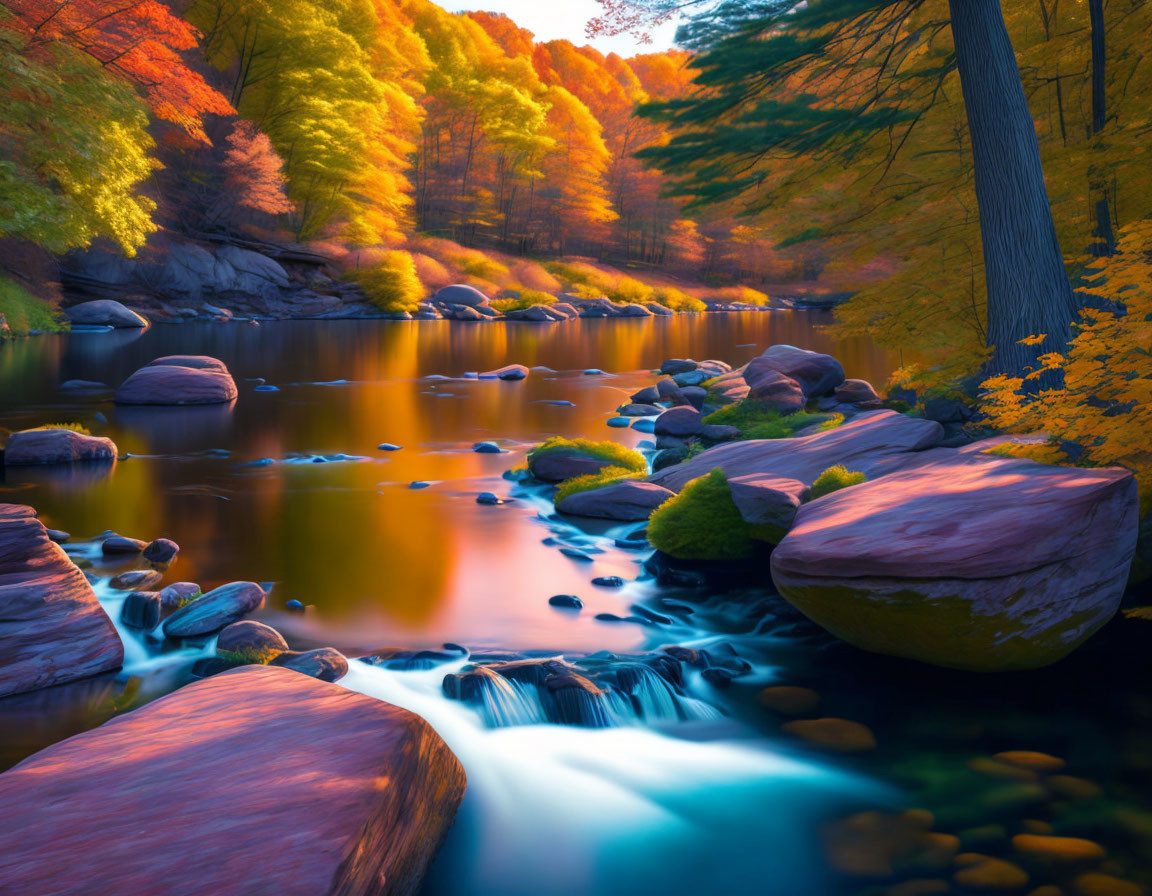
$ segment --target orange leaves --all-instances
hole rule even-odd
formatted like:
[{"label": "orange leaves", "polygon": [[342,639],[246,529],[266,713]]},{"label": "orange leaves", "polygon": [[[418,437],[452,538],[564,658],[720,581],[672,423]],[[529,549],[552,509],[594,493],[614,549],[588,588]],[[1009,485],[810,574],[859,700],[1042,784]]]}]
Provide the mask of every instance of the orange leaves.
[{"label": "orange leaves", "polygon": [[95,59],[107,71],[132,83],[142,92],[156,117],[176,124],[195,140],[207,142],[201,122],[205,113],[231,114],[231,105],[197,73],[186,65],[180,53],[197,47],[199,32],[155,0],[5,0],[0,4],[13,15],[3,26],[21,36],[23,52],[32,54],[52,43],[63,43]]},{"label": "orange leaves", "polygon": [[1026,337],[1024,339],[1018,340],[1018,344],[1029,346],[1037,346],[1043,343],[1047,336],[1047,334],[1040,334]]}]

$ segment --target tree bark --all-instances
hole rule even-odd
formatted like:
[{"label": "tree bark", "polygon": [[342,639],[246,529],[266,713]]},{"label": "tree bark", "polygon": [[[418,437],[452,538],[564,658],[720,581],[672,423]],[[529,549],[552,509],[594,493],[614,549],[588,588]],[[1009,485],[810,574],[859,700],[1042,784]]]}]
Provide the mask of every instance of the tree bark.
[{"label": "tree bark", "polygon": [[[1106,61],[1105,28],[1103,0],[1089,0],[1091,33],[1092,85],[1092,135],[1097,135],[1104,129],[1106,122]],[[1116,248],[1107,185],[1098,174],[1093,178],[1092,191],[1095,197],[1096,229],[1094,251],[1100,257],[1115,255]]]},{"label": "tree bark", "polygon": [[[987,289],[988,344],[993,350],[989,371],[1020,376],[1035,368],[1038,354],[1065,349],[1078,308],[1066,274],[1045,185],[1036,133],[1021,81],[1018,66],[998,0],[949,0],[951,23],[974,157],[975,186],[979,209]],[[1043,334],[1047,337],[1039,346],[1022,345],[1019,340]]]}]

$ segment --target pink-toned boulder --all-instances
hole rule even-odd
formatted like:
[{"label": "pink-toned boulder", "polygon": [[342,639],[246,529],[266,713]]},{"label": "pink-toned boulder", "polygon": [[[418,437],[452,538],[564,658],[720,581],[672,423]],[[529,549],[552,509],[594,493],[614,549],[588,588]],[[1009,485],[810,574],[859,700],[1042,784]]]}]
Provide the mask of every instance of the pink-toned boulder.
[{"label": "pink-toned boulder", "polygon": [[797,382],[808,399],[832,394],[836,387],[845,381],[844,370],[838,359],[828,355],[781,344],[772,346],[746,366],[744,373],[746,381],[755,389],[755,380],[767,370],[774,370]]},{"label": "pink-toned boulder", "polygon": [[594,490],[573,494],[557,503],[556,508],[559,512],[576,516],[623,521],[640,521],[648,519],[652,512],[667,500],[674,497],[674,492],[649,482],[624,480]]},{"label": "pink-toned boulder", "polygon": [[15,893],[178,893],[182,896],[248,896],[254,892],[286,896],[412,894],[418,891],[428,864],[452,824],[466,786],[463,768],[437,734],[421,718],[391,705],[283,668],[248,666],[203,680],[36,754],[0,777],[0,890]]},{"label": "pink-toned boulder", "polygon": [[775,550],[771,562],[773,580],[783,596],[815,622],[857,647],[953,668],[993,671],[1041,667],[1061,659],[1108,621],[1119,606],[1135,548],[1137,525],[1137,488],[1131,473],[1118,469],[1077,469],[957,452],[951,456],[839,491],[800,507],[794,527]]},{"label": "pink-toned boulder", "polygon": [[716,466],[722,467],[729,479],[751,474],[798,480],[808,486],[825,470],[838,464],[846,465],[850,470],[863,472],[871,478],[874,471],[882,466],[888,473],[914,461],[920,452],[932,447],[943,438],[943,428],[937,423],[888,411],[875,411],[861,414],[839,427],[812,435],[786,439],[742,441],[724,444],[708,450],[683,463],[666,468],[651,476],[648,480],[678,492],[687,482],[709,473]]},{"label": "pink-toned boulder", "polygon": [[874,388],[869,382],[861,379],[847,379],[835,389],[834,396],[837,401],[848,404],[857,404],[863,402],[877,401],[879,397]]},{"label": "pink-toned boulder", "polygon": [[74,565],[63,550],[51,540],[32,508],[19,505],[0,504],[0,697],[76,680],[121,667],[124,647],[112,623],[99,604],[84,574]]},{"label": "pink-toned boulder", "polygon": [[237,399],[238,390],[225,365],[217,359],[204,356],[172,356],[158,359],[133,373],[120,387],[115,394],[115,403],[125,405],[203,405],[227,403]]},{"label": "pink-toned boulder", "polygon": [[750,387],[748,397],[764,403],[782,414],[790,414],[802,410],[806,402],[806,395],[798,382],[774,369],[755,369],[753,361],[744,375]]},{"label": "pink-toned boulder", "polygon": [[725,403],[731,403],[747,398],[750,392],[750,387],[744,376],[743,368],[723,374],[711,381],[708,388],[710,392],[722,398]]},{"label": "pink-toned boulder", "polygon": [[743,519],[750,524],[770,527],[778,532],[780,538],[790,530],[808,490],[804,483],[793,479],[786,479],[755,474],[733,477],[728,482],[733,500]]},{"label": "pink-toned boulder", "polygon": [[111,439],[87,435],[67,429],[40,429],[12,433],[5,447],[3,459],[5,466],[20,466],[66,464],[91,461],[102,462],[114,461],[117,457],[117,447]]}]

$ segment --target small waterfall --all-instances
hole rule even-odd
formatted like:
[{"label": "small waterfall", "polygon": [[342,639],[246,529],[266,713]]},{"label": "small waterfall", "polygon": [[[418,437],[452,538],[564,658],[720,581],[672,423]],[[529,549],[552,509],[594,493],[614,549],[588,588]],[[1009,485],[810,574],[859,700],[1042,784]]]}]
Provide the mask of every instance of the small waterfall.
[{"label": "small waterfall", "polygon": [[630,707],[636,719],[648,723],[667,723],[681,721],[716,719],[722,717],[718,710],[705,702],[679,693],[675,687],[648,665],[637,663],[621,667],[616,674],[620,690],[630,698]]}]

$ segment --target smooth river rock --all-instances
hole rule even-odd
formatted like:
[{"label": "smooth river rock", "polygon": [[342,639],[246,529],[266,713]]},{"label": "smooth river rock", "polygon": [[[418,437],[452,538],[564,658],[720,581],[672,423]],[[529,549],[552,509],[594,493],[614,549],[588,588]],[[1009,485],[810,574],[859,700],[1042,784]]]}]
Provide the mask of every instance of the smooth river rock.
[{"label": "smooth river rock", "polygon": [[72,681],[121,667],[124,648],[113,624],[99,604],[84,574],[74,565],[62,548],[53,542],[32,508],[20,505],[0,504],[0,697]]},{"label": "smooth river rock", "polygon": [[225,365],[216,359],[200,356],[175,356],[156,360],[132,374],[115,393],[115,403],[125,405],[203,405],[229,403],[237,398],[238,390]]},{"label": "smooth river rock", "polygon": [[839,361],[830,355],[805,350],[788,345],[781,344],[772,346],[759,357],[750,362],[744,370],[744,375],[749,385],[755,387],[755,379],[765,371],[774,370],[799,383],[808,399],[831,394],[845,379],[844,369]]},{"label": "smooth river rock", "polygon": [[1038,668],[1059,660],[1106,623],[1118,609],[1135,548],[1138,497],[1134,479],[1127,470],[1070,468],[957,452],[952,456],[839,491],[800,507],[794,527],[771,555],[773,581],[788,601],[833,634],[863,649],[974,671]]},{"label": "smooth river rock", "polygon": [[258,892],[284,896],[405,896],[418,892],[427,866],[452,824],[467,783],[462,767],[437,734],[420,717],[380,701],[281,668],[249,666],[205,679],[36,754],[0,777],[0,889],[15,894],[179,893],[183,896],[249,896]]},{"label": "smooth river rock", "polygon": [[43,429],[17,432],[10,436],[4,450],[3,461],[6,466],[50,465],[83,462],[111,462],[117,458],[117,447],[111,439],[91,436],[66,429]]},{"label": "smooth river rock", "polygon": [[749,386],[749,397],[763,403],[782,414],[791,414],[803,409],[807,399],[804,391],[799,382],[772,368],[757,368],[754,360],[745,372],[745,378]]},{"label": "smooth river rock", "polygon": [[557,503],[556,508],[559,512],[571,515],[620,521],[645,521],[656,508],[675,495],[672,491],[649,482],[624,480],[594,490],[576,493]]},{"label": "smooth river rock", "polygon": [[835,429],[807,436],[784,439],[743,441],[724,444],[708,450],[685,462],[664,469],[650,477],[651,481],[678,492],[688,481],[707,474],[715,467],[722,467],[729,479],[752,474],[798,480],[809,487],[822,472],[838,464],[846,465],[850,470],[863,472],[871,478],[881,472],[891,472],[916,461],[921,453],[934,446],[944,437],[943,427],[937,423],[886,410],[863,413]]},{"label": "smooth river rock", "polygon": [[71,323],[76,324],[98,326],[107,326],[126,329],[143,329],[149,326],[148,321],[119,302],[112,300],[96,300],[78,304],[63,310]]},{"label": "smooth river rock", "polygon": [[184,638],[210,634],[218,631],[262,607],[265,600],[265,592],[258,584],[251,582],[234,582],[219,587],[185,605],[164,621],[163,630],[166,636],[174,638]]},{"label": "smooth river rock", "polygon": [[489,300],[486,295],[473,287],[462,284],[455,284],[441,288],[433,297],[433,301],[445,304],[475,308],[489,305]]}]

